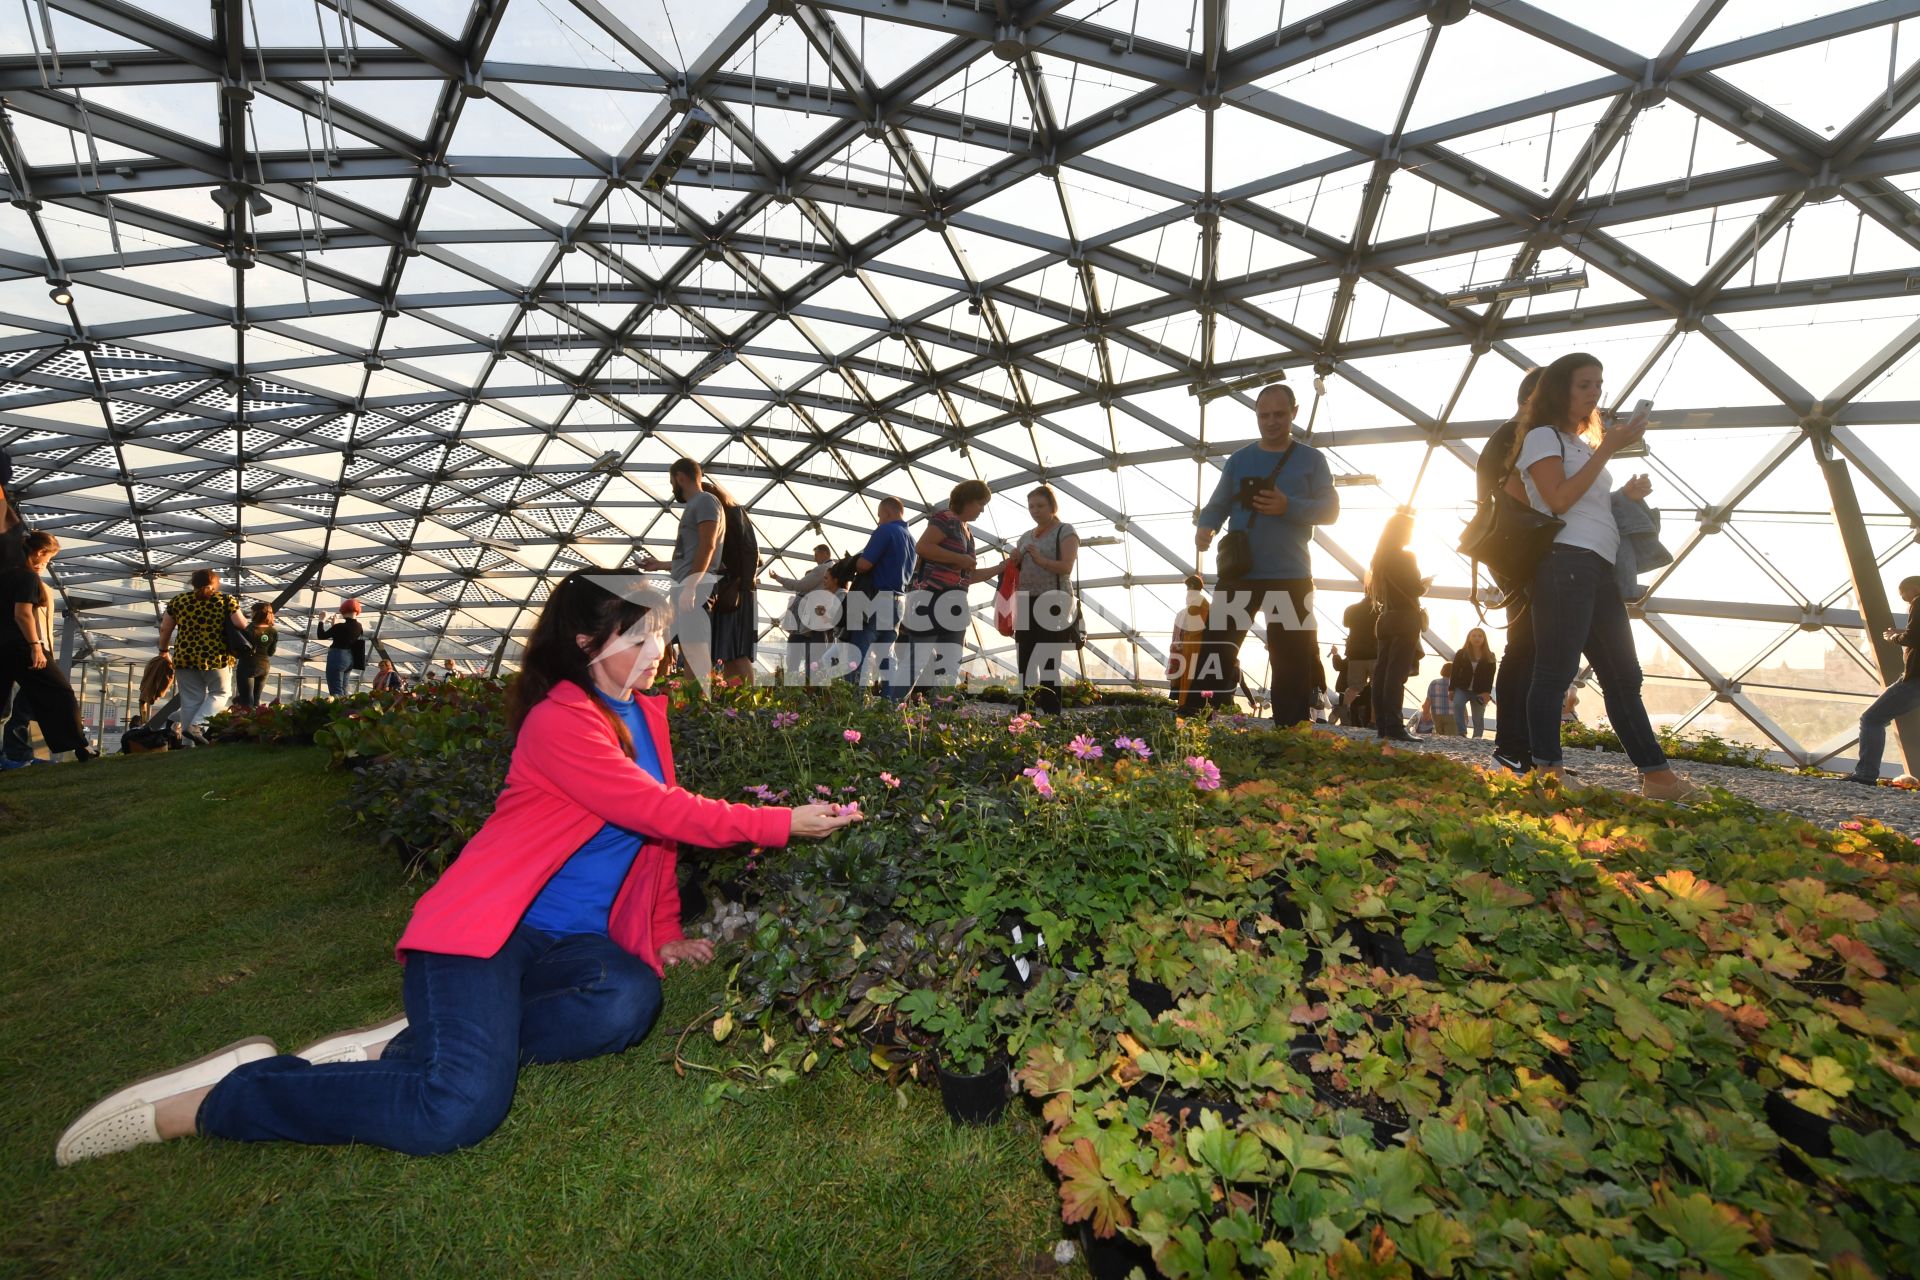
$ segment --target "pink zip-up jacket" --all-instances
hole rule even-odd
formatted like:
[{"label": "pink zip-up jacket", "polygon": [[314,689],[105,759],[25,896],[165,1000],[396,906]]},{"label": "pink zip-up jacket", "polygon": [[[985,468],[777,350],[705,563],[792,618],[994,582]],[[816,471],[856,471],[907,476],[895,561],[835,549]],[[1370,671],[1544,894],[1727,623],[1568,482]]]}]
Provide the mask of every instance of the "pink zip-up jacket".
[{"label": "pink zip-up jacket", "polygon": [[682,938],[676,864],[678,842],[716,848],[741,843],[783,847],[790,839],[791,810],[725,802],[692,794],[676,786],[664,696],[637,696],[666,779],[659,783],[624,753],[607,718],[589,694],[571,683],[561,683],[526,716],[513,751],[504,788],[490,817],[438,880],[419,900],[396,949],[403,961],[408,950],[489,958],[499,951],[550,877],[607,822],[647,837],[611,907],[608,932],[612,940],[662,973],[660,946]]}]

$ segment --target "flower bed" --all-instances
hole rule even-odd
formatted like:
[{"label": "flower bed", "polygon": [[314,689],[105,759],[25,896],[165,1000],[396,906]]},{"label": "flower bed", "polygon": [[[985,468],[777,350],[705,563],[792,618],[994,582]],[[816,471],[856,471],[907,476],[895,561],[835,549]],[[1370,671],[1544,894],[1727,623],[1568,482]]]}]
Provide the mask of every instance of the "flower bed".
[{"label": "flower bed", "polygon": [[[675,751],[681,778],[709,795],[859,803],[868,820],[830,841],[778,853],[739,849],[704,862],[714,888],[753,909],[710,1033],[676,1051],[717,1102],[795,1078],[834,1053],[902,1083],[940,1084],[957,1115],[988,1117],[1012,1063],[1020,1091],[1040,1106],[1065,1217],[1101,1248],[1171,1276],[1709,1275],[1763,1277],[1903,1275],[1920,1246],[1920,868],[1911,838],[1867,822],[1829,831],[1725,797],[1690,811],[1613,793],[1531,785],[1338,737],[1174,718],[1165,707],[1107,709],[1063,722],[964,714],[957,698],[904,712],[839,691],[738,690],[701,702],[676,694]],[[470,699],[355,709],[316,735],[361,768],[354,804],[388,844],[446,848],[487,813],[503,760],[495,687],[475,686]]]}]

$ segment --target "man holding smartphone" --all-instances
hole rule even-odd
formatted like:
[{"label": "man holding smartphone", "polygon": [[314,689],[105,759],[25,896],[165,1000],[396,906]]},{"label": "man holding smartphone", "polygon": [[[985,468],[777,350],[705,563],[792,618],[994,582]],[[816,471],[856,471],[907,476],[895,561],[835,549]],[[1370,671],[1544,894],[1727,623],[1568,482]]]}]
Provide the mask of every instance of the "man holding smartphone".
[{"label": "man holding smartphone", "polygon": [[1196,512],[1196,549],[1202,556],[1225,527],[1210,623],[1196,683],[1223,703],[1239,682],[1238,653],[1255,615],[1265,617],[1273,718],[1278,726],[1309,722],[1317,655],[1309,545],[1314,526],[1334,523],[1340,510],[1329,467],[1321,452],[1292,438],[1297,403],[1291,387],[1277,382],[1262,389],[1254,404],[1261,438],[1234,453],[1223,468],[1210,500]]}]

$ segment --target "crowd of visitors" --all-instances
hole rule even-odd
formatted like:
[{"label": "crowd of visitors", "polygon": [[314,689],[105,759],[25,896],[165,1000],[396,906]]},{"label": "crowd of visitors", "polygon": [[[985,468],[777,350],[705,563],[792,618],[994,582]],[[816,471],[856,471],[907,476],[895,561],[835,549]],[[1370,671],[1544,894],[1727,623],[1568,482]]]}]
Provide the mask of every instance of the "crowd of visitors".
[{"label": "crowd of visitors", "polygon": [[[1599,409],[1604,371],[1597,358],[1575,352],[1521,378],[1514,417],[1493,433],[1477,464],[1477,497],[1483,508],[1500,493],[1552,522],[1552,545],[1522,573],[1494,572],[1506,623],[1500,654],[1479,626],[1452,652],[1430,629],[1411,507],[1390,515],[1363,579],[1363,594],[1340,615],[1345,639],[1326,650],[1336,676],[1330,696],[1317,638],[1311,546],[1316,528],[1338,521],[1341,503],[1325,456],[1294,436],[1297,397],[1284,380],[1262,388],[1253,405],[1258,438],[1230,454],[1194,520],[1198,564],[1171,629],[1166,668],[1170,695],[1183,710],[1224,709],[1251,692],[1239,655],[1250,632],[1262,632],[1273,722],[1290,726],[1325,719],[1407,741],[1407,688],[1431,647],[1444,659],[1414,710],[1414,731],[1482,738],[1493,710],[1492,762],[1516,773],[1563,771],[1557,725],[1572,717],[1583,673],[1598,681],[1609,720],[1652,797],[1685,800],[1699,792],[1670,768],[1646,711],[1627,610],[1649,570],[1668,561],[1644,473],[1616,484],[1609,464],[1645,433],[1645,413],[1615,424]],[[985,481],[965,480],[914,531],[900,497],[881,497],[876,524],[859,551],[839,557],[822,541],[802,574],[769,576],[793,595],[783,616],[787,682],[846,680],[899,700],[957,679],[974,615],[969,589],[997,578],[996,622],[1014,641],[1014,674],[1036,712],[1059,713],[1066,654],[1086,638],[1076,579],[1081,540],[1048,484],[1025,495],[1030,524],[996,562],[982,553],[974,526],[994,496]],[[751,684],[760,628],[755,589],[763,567],[750,513],[691,458],[678,458],[668,470],[674,502],[681,507],[671,558],[641,557],[642,568],[670,575],[671,634],[657,676],[674,665]],[[212,569],[199,569],[161,616],[157,666],[143,682],[142,712],[162,724],[175,718],[188,744],[204,741],[206,720],[224,705],[259,706],[281,645],[275,603],[254,602],[249,619]],[[25,762],[35,721],[52,751],[92,755],[72,687],[52,656],[52,593],[39,576],[59,548],[51,533],[32,533],[0,481],[0,599],[14,615],[0,629],[0,675],[10,715],[0,736],[0,769]],[[372,689],[404,690],[411,679],[370,635],[357,599],[318,620],[328,694],[343,696],[377,650]],[[1856,782],[1877,779],[1887,724],[1920,708],[1913,616],[1885,639],[1907,646],[1906,669],[1862,715]],[[1900,583],[1903,601],[1920,611],[1920,578]],[[456,675],[450,658],[417,674],[422,680]],[[155,681],[179,699],[153,710]]]}]

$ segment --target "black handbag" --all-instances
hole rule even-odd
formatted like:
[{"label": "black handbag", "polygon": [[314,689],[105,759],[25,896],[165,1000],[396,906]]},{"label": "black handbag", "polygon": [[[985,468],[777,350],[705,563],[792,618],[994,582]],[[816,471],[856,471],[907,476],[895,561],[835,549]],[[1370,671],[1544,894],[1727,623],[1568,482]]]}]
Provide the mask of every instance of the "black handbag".
[{"label": "black handbag", "polygon": [[235,625],[230,614],[221,618],[221,635],[223,646],[230,655],[237,659],[250,662],[256,655],[257,651],[252,638],[244,628]]},{"label": "black handbag", "polygon": [[1478,610],[1478,565],[1485,564],[1508,599],[1523,593],[1565,522],[1558,518],[1538,512],[1529,504],[1515,499],[1501,487],[1496,487],[1479,505],[1463,531],[1459,546],[1460,553],[1473,562],[1473,603]]},{"label": "black handbag", "polygon": [[[1260,514],[1256,511],[1251,514],[1246,529],[1229,531],[1220,540],[1216,556],[1217,582],[1243,581],[1251,575],[1253,559],[1249,531]],[[1290,443],[1266,479],[1267,486],[1271,485],[1290,457],[1298,441]]]}]

